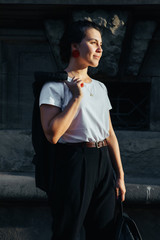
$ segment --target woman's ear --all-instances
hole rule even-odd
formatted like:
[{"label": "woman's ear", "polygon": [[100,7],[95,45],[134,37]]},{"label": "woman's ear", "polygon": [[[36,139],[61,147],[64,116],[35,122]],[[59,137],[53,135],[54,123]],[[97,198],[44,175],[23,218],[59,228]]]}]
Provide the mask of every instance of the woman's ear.
[{"label": "woman's ear", "polygon": [[71,47],[71,53],[73,58],[78,58],[80,55],[80,53],[78,49],[78,44],[72,44]]},{"label": "woman's ear", "polygon": [[71,45],[71,49],[72,51],[77,50],[79,50],[78,44],[76,43],[72,43]]}]

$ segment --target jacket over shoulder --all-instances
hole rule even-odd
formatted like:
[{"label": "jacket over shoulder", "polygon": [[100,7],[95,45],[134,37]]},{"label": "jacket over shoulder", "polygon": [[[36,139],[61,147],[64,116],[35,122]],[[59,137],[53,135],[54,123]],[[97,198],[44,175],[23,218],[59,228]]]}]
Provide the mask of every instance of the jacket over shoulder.
[{"label": "jacket over shoulder", "polygon": [[32,117],[32,142],[35,153],[33,157],[33,161],[32,161],[35,165],[35,175],[36,187],[37,187],[46,192],[50,191],[49,190],[49,186],[52,181],[52,170],[54,167],[54,160],[56,152],[56,145],[54,145],[48,142],[44,134],[41,123],[40,117],[39,98],[41,90],[44,84],[48,82],[57,81],[62,81],[67,80],[68,74],[64,71],[60,71],[62,72],[54,72],[56,73],[48,72],[35,72],[35,80],[32,85],[33,89],[34,101]]}]

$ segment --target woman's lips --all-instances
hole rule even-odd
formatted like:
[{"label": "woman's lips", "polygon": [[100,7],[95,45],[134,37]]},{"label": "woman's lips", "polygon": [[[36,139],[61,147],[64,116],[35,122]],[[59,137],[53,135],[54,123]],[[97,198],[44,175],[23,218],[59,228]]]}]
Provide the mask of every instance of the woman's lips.
[{"label": "woman's lips", "polygon": [[101,57],[99,56],[94,55],[93,57],[99,60]]}]

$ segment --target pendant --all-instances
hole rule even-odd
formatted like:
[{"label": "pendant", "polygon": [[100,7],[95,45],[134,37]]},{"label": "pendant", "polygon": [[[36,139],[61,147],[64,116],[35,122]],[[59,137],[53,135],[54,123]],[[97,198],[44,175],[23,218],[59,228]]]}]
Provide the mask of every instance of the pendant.
[{"label": "pendant", "polygon": [[90,92],[90,96],[93,96],[92,92],[91,94]]}]

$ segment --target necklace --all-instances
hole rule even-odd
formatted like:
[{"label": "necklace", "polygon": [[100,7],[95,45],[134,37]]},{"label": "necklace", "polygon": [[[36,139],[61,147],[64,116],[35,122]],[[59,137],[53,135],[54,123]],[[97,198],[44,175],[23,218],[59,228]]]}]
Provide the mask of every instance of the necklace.
[{"label": "necklace", "polygon": [[[89,93],[89,94],[91,97],[94,96],[93,92],[91,91],[87,88],[86,84],[84,85],[87,90]],[[74,78],[75,77],[71,71],[70,73],[72,78]],[[90,84],[89,82],[88,84]]]},{"label": "necklace", "polygon": [[94,96],[93,92],[88,89],[86,85],[85,86],[85,87],[89,93],[89,94],[92,98]]}]

